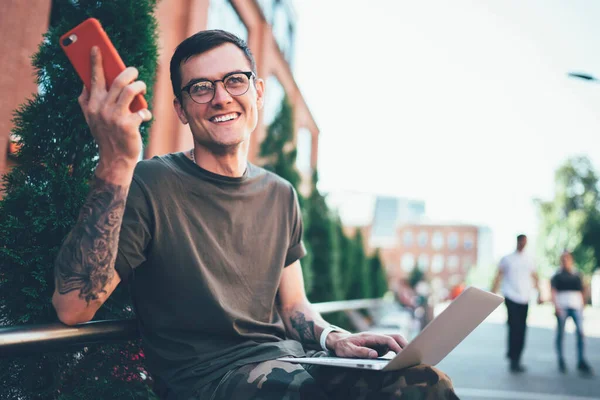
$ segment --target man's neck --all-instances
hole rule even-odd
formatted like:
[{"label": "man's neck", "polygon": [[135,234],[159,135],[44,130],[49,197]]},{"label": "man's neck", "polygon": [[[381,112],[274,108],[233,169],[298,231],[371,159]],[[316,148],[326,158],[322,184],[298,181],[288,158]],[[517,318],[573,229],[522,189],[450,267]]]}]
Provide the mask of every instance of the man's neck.
[{"label": "man's neck", "polygon": [[206,170],[219,175],[231,177],[239,177],[243,176],[247,166],[248,147],[247,142],[243,142],[231,153],[227,153],[220,155],[215,154],[203,146],[196,144],[195,147],[192,151],[194,152],[193,159],[197,165]]}]

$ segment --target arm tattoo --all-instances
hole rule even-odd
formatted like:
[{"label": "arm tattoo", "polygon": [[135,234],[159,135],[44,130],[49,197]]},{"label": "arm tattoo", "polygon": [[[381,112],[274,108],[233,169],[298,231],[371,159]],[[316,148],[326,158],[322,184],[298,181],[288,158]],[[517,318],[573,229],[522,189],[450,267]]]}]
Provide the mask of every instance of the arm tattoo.
[{"label": "arm tattoo", "polygon": [[82,208],[77,222],[65,240],[58,254],[55,266],[55,279],[57,291],[62,295],[79,289],[79,297],[87,302],[98,299],[98,295],[105,292],[104,288],[112,279],[115,272],[113,267],[117,254],[119,234],[124,212],[128,188],[108,183],[95,176],[88,196]]},{"label": "arm tattoo", "polygon": [[301,343],[306,344],[311,344],[318,343],[315,332],[314,327],[314,321],[307,321],[305,317],[304,313],[297,311],[294,316],[291,316],[290,319],[291,324],[298,334]]}]

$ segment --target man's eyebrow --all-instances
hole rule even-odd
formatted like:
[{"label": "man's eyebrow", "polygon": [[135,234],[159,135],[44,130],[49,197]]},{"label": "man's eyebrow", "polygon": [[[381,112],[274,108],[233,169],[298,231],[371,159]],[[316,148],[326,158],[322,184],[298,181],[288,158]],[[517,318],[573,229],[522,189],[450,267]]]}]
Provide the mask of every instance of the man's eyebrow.
[{"label": "man's eyebrow", "polygon": [[207,81],[211,81],[207,78],[192,78],[184,85],[182,86],[185,87],[194,84],[198,82]]},{"label": "man's eyebrow", "polygon": [[[196,78],[191,78],[184,86],[184,87],[198,82],[207,81],[212,81],[211,79],[204,77],[194,77]],[[223,75],[221,79],[230,75],[236,73],[244,72],[246,70],[239,69],[235,69]]]}]

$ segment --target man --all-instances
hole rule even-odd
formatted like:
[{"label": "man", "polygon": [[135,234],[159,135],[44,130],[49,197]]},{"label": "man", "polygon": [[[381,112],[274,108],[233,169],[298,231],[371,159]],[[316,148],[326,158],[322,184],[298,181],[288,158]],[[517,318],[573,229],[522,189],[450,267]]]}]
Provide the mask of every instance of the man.
[{"label": "man", "polygon": [[572,318],[576,328],[578,359],[577,369],[584,374],[589,374],[593,371],[585,360],[584,354],[583,311],[585,302],[584,297],[584,291],[581,277],[574,270],[573,258],[570,252],[564,251],[560,258],[561,269],[551,278],[552,296],[552,302],[555,308],[555,312],[557,320],[556,350],[557,352],[559,369],[562,373],[566,373],[566,366],[563,355],[563,340],[565,324],[568,317]]},{"label": "man", "polygon": [[524,347],[526,332],[526,324],[528,309],[528,304],[531,297],[533,288],[539,288],[539,280],[533,261],[524,251],[527,244],[527,236],[520,233],[517,237],[517,244],[516,251],[502,258],[492,288],[492,292],[497,292],[500,282],[502,282],[502,293],[505,298],[505,302],[508,318],[508,347],[507,356],[510,361],[510,371],[517,373],[525,372],[525,368],[521,363],[521,357]]},{"label": "man", "polygon": [[325,349],[343,357],[376,357],[389,350],[397,352],[407,343],[401,336],[366,333],[352,334],[330,325],[312,308],[305,295],[300,260],[305,254],[302,236],[303,229],[297,195],[289,183],[247,161],[249,141],[263,103],[264,81],[256,76],[256,64],[245,42],[225,31],[202,31],[178,45],[170,64],[175,110],[182,123],[190,126],[194,141],[194,149],[135,163],[141,148],[138,126],[152,117],[147,109],[133,114],[128,107],[135,95],[146,92],[144,82],[136,81],[137,71],[128,67],[106,91],[99,51],[91,51],[93,83],[89,94],[85,89],[78,100],[99,148],[100,157],[91,191],[78,221],[59,252],[55,268],[56,288],[52,301],[62,322],[74,324],[90,320],[121,280],[130,285],[143,341],[147,365],[154,378],[156,392],[163,399],[344,398],[456,398],[449,378],[430,366],[419,366],[398,372],[378,373],[300,365],[275,360],[283,356],[320,356]]}]

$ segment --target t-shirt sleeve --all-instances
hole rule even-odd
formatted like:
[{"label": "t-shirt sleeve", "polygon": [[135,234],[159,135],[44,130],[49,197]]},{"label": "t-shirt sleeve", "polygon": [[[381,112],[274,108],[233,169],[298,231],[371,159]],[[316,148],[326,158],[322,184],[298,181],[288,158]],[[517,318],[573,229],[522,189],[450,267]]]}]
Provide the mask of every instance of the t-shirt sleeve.
[{"label": "t-shirt sleeve", "polygon": [[115,268],[122,281],[127,282],[135,268],[142,264],[146,259],[146,250],[151,238],[151,229],[152,220],[148,200],[139,184],[134,177],[128,194],[122,226],[120,232],[118,251]]},{"label": "t-shirt sleeve", "polygon": [[302,239],[303,237],[303,223],[301,211],[296,191],[292,188],[291,220],[290,243],[286,256],[284,268],[305,256],[307,252]]},{"label": "t-shirt sleeve", "polygon": [[500,259],[500,260],[498,268],[502,273],[506,272],[507,261],[507,257],[505,256]]}]

